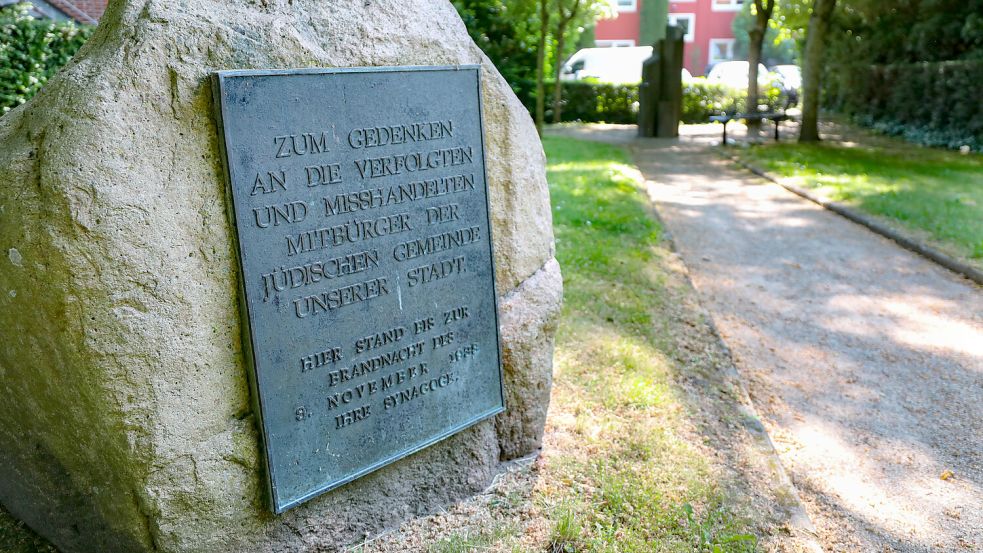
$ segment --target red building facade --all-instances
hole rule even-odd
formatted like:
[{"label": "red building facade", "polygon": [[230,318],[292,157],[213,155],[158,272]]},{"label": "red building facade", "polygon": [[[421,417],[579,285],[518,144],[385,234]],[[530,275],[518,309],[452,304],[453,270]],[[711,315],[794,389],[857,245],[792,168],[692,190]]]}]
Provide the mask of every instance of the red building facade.
[{"label": "red building facade", "polygon": [[[668,7],[668,23],[682,26],[686,31],[684,42],[684,67],[694,75],[703,75],[709,66],[716,62],[734,59],[735,38],[731,25],[737,13],[742,9],[744,0],[670,0]],[[618,13],[615,18],[598,21],[595,31],[596,47],[643,46],[639,43],[642,2],[655,0],[616,0]]]},{"label": "red building facade", "polygon": [[595,45],[599,47],[618,47],[645,46],[639,43],[641,16],[641,4],[643,0],[617,0],[617,16],[611,19],[604,19],[597,22],[595,30]]},{"label": "red building facade", "polygon": [[[33,12],[35,16],[59,20],[72,20],[78,23],[87,24],[95,24],[102,16],[107,6],[108,0],[28,0],[33,6]],[[0,5],[8,3],[0,0]]]}]

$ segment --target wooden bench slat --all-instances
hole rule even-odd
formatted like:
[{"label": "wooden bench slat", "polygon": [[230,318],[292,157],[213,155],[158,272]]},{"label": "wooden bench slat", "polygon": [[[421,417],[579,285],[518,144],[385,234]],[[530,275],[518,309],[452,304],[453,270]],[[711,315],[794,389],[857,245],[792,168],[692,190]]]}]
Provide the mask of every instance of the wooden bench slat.
[{"label": "wooden bench slat", "polygon": [[778,141],[779,137],[779,123],[789,119],[789,116],[783,113],[743,113],[745,114],[721,115],[714,115],[709,118],[711,122],[719,122],[723,123],[723,145],[726,146],[727,138],[727,125],[730,121],[739,119],[748,120],[769,120],[775,122],[775,140]]}]

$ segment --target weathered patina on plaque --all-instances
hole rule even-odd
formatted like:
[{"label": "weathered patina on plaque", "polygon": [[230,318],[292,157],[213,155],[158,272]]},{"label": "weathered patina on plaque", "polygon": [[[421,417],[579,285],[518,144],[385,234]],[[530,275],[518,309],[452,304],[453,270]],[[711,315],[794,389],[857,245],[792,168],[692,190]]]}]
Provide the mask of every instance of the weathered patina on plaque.
[{"label": "weathered patina on plaque", "polygon": [[253,396],[264,446],[273,508],[278,513],[368,473],[504,410],[484,158],[478,66],[217,72],[214,86],[240,261],[246,346],[251,356]]}]

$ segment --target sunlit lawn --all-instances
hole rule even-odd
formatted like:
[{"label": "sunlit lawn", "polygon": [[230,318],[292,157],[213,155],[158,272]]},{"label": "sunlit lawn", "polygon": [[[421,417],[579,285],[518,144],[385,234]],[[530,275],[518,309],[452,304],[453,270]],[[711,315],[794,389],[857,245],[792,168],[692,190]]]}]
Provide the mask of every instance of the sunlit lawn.
[{"label": "sunlit lawn", "polygon": [[557,249],[564,280],[564,304],[557,333],[552,396],[542,457],[516,481],[506,478],[486,504],[465,512],[479,524],[466,523],[428,545],[430,553],[499,552],[732,552],[755,551],[759,543],[751,528],[769,531],[763,514],[748,509],[748,498],[736,490],[707,448],[729,446],[707,441],[731,439],[721,433],[704,433],[704,423],[721,427],[737,420],[736,401],[721,383],[710,395],[696,395],[681,382],[689,377],[715,381],[719,360],[707,349],[685,351],[680,339],[712,340],[713,336],[696,332],[698,316],[680,305],[693,292],[678,272],[643,190],[643,180],[625,152],[617,147],[549,136],[545,140]]},{"label": "sunlit lawn", "polygon": [[781,144],[758,146],[739,152],[747,161],[784,177],[789,177],[798,185],[815,189],[828,198],[854,206],[871,214],[889,219],[924,236],[952,254],[973,260],[977,264],[983,263],[983,154],[969,154],[926,148],[893,141],[871,145],[863,144],[846,146],[830,142],[817,145]]},{"label": "sunlit lawn", "polygon": [[545,138],[557,249],[564,276],[565,305],[558,334],[551,430],[560,436],[558,452],[551,456],[548,479],[555,483],[543,493],[552,510],[554,544],[558,550],[619,551],[680,551],[709,550],[736,551],[753,549],[754,539],[730,511],[703,456],[688,443],[680,430],[686,426],[685,408],[671,377],[675,369],[662,308],[667,300],[660,258],[667,251],[658,246],[661,230],[648,211],[647,200],[639,187],[638,174],[623,151],[615,147],[561,138]]}]

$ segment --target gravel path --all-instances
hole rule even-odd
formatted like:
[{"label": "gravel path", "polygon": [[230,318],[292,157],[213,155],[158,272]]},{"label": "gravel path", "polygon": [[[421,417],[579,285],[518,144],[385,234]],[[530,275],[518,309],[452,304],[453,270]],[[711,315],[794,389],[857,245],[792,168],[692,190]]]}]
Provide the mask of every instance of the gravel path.
[{"label": "gravel path", "polygon": [[983,551],[983,295],[980,288],[864,229],[745,172],[734,170],[699,143],[653,141],[639,144],[635,156],[650,183],[650,192],[726,342],[731,348],[752,395],[827,549],[834,551]]},{"label": "gravel path", "polygon": [[[707,307],[734,356],[754,400],[815,525],[824,548],[831,551],[983,551],[983,289],[869,231],[727,163],[707,149],[712,133],[677,141],[633,141],[636,160],[649,182],[650,195],[676,244]],[[630,129],[591,130],[593,137],[622,143],[630,138]]]}]

